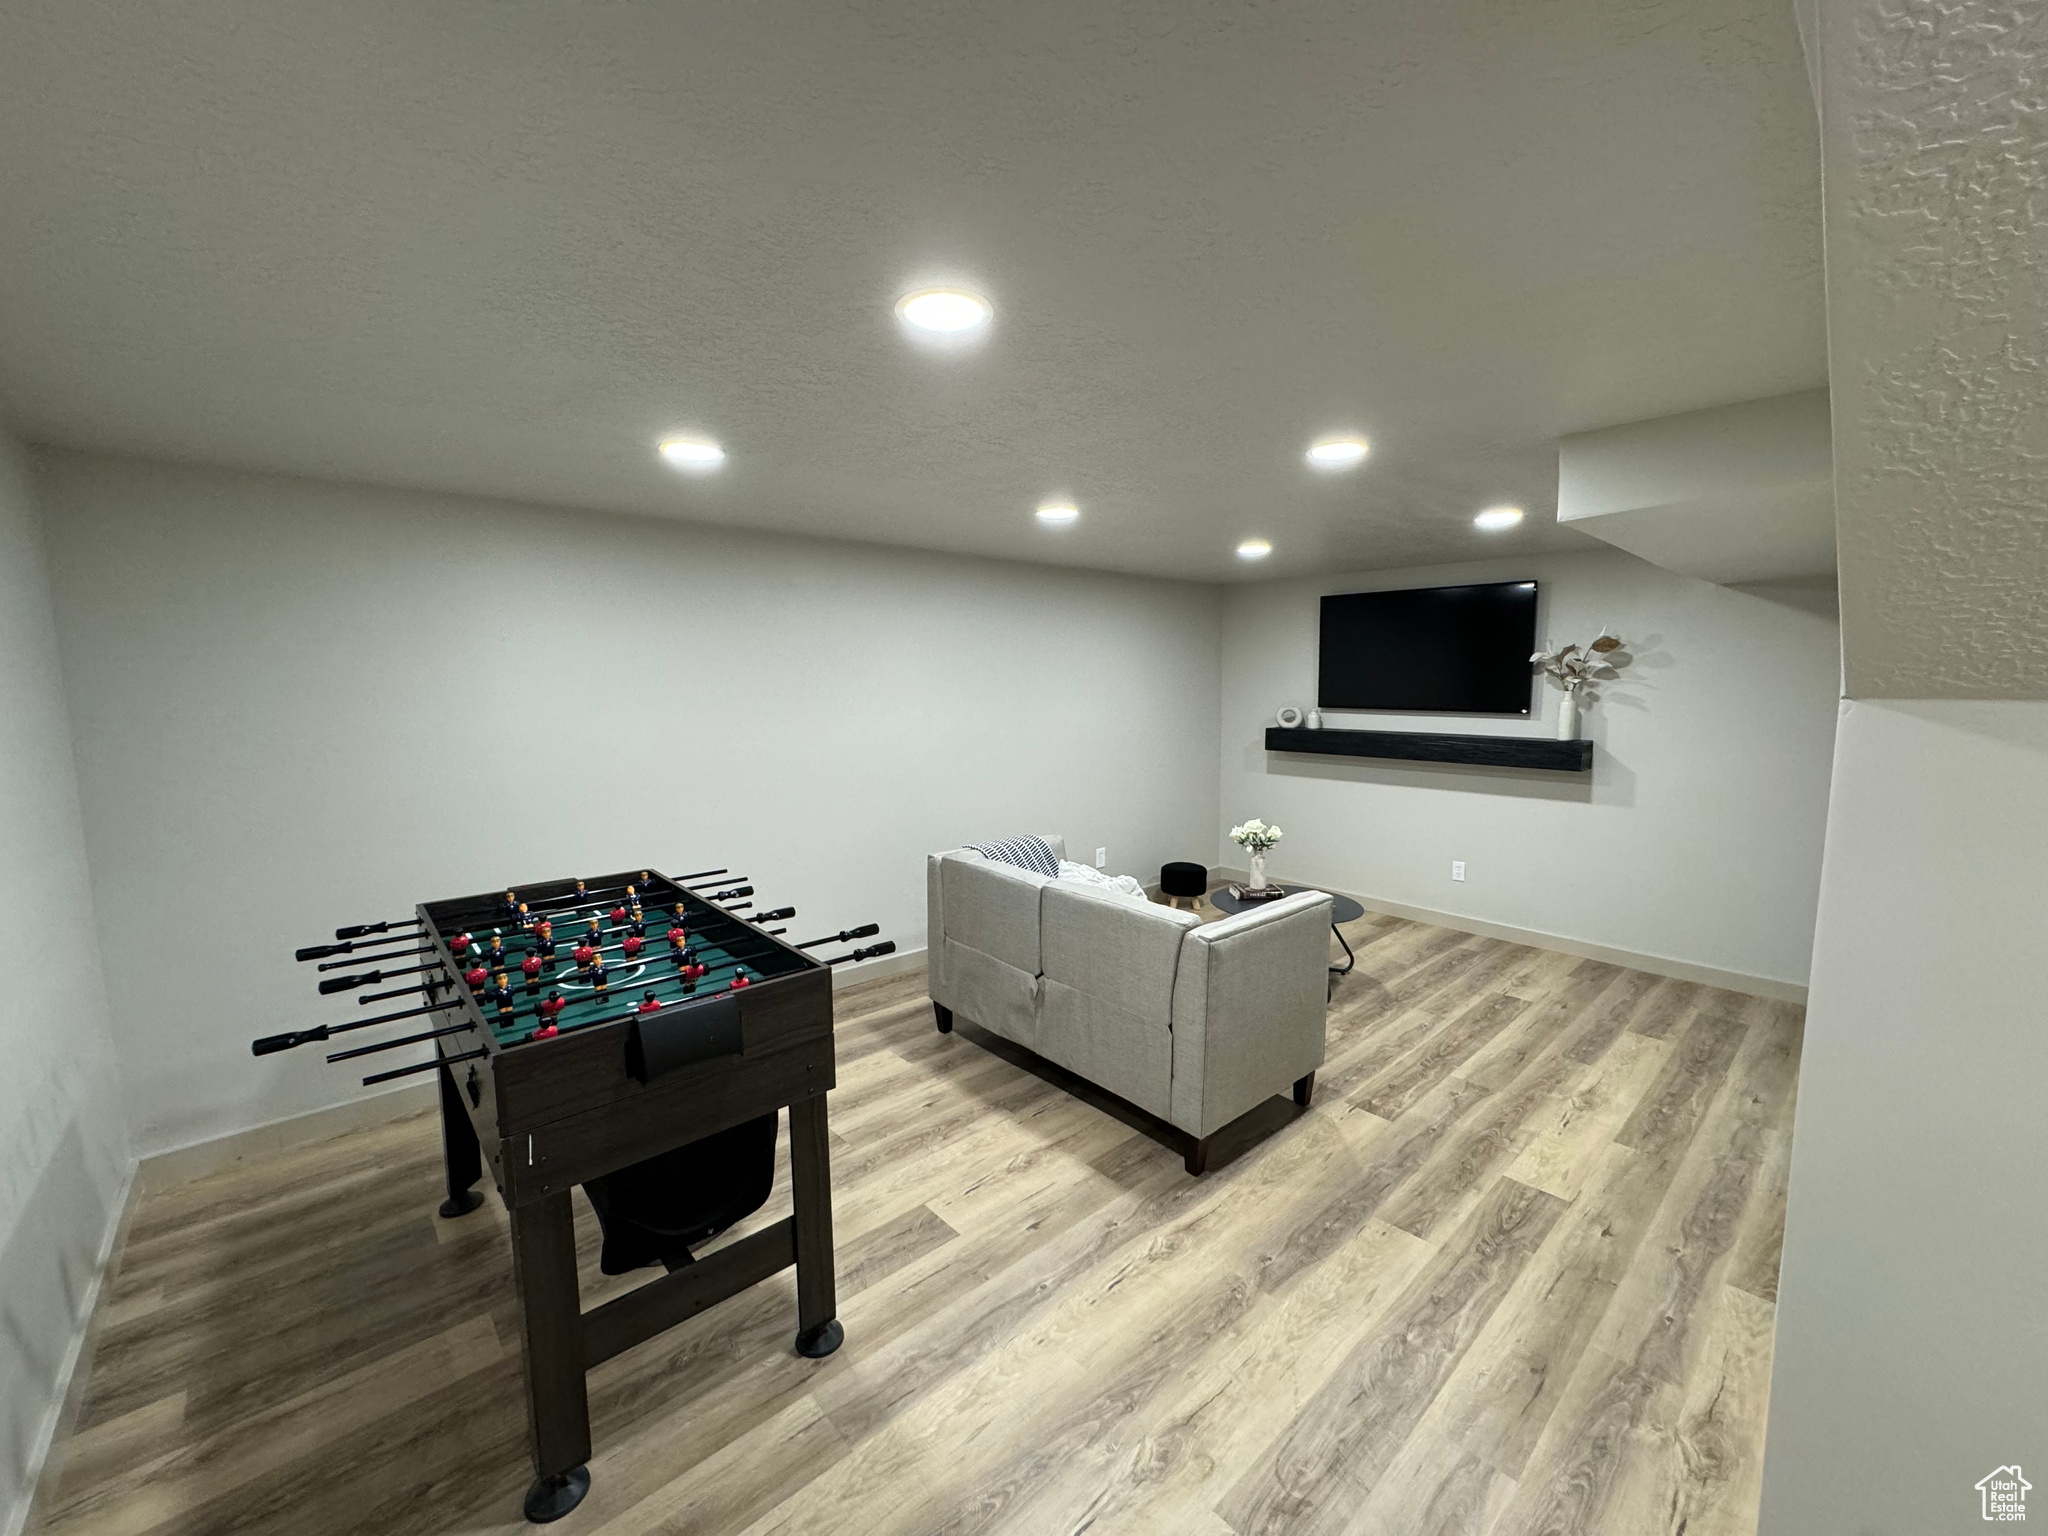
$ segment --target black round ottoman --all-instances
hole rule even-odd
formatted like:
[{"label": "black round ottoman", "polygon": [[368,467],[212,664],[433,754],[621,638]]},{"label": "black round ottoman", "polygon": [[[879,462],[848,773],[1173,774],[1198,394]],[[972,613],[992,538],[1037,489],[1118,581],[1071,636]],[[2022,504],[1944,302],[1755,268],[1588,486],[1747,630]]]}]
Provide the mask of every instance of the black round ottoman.
[{"label": "black round ottoman", "polygon": [[1181,900],[1187,900],[1193,907],[1206,894],[1208,887],[1208,870],[1204,866],[1189,862],[1170,862],[1163,865],[1160,874],[1159,888],[1169,905],[1178,906]]}]

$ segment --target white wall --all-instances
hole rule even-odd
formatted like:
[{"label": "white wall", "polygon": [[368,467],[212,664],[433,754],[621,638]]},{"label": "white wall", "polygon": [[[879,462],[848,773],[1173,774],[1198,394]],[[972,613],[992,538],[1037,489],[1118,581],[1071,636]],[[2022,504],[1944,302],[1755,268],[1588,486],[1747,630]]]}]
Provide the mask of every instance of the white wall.
[{"label": "white wall", "polygon": [[252,1059],[252,1036],[356,1013],[352,1002],[321,1002],[290,951],[344,922],[408,913],[413,902],[645,862],[677,872],[726,864],[754,876],[766,901],[799,907],[793,938],[874,919],[907,950],[923,946],[923,853],[962,841],[1048,829],[1146,879],[1214,821],[1219,598],[1213,588],[497,503],[55,453],[39,467],[88,838],[135,1136],[149,1153],[361,1096],[356,1077],[304,1051]]},{"label": "white wall", "polygon": [[[1806,982],[1838,685],[1837,629],[1823,593],[1799,587],[1767,596],[1677,576],[1622,553],[1592,552],[1234,587],[1226,597],[1218,862],[1242,868],[1243,856],[1221,833],[1252,815],[1280,825],[1286,835],[1268,864],[1276,878],[1323,884],[1371,899],[1781,983]],[[1539,639],[1589,641],[1605,623],[1629,643],[1634,664],[1587,713],[1582,731],[1598,743],[1589,775],[1266,753],[1262,737],[1278,706],[1314,702],[1319,596],[1335,592],[1530,578],[1540,581]],[[1326,714],[1326,726],[1553,736],[1559,692],[1548,684],[1535,694],[1541,717]],[[1452,860],[1467,862],[1467,881],[1451,881]]]},{"label": "white wall", "polygon": [[80,1338],[129,1165],[94,917],[40,529],[20,449],[0,434],[0,898],[8,905],[9,954],[4,1000],[0,1000],[0,1339],[0,1530],[14,1529],[45,1451],[52,1410]]},{"label": "white wall", "polygon": [[2013,701],[1845,702],[1802,1066],[1779,1309],[1762,1528],[1771,1533],[1959,1531],[1981,1525],[1974,1483],[1997,1466],[2017,1461],[2048,1489],[2048,1395],[2040,1371],[2048,1340],[2040,1302],[2048,1255],[2048,1112],[2048,704]]},{"label": "white wall", "polygon": [[2036,99],[2048,56],[2043,13],[1980,0],[1937,5],[1828,0],[1805,30],[1820,107],[1846,694],[1839,737],[1795,1136],[1759,1529],[1765,1536],[1834,1532],[1895,1536],[1983,1529],[1978,1480],[2016,1462],[2032,1477],[2035,1521],[2048,1495],[2048,1330],[2042,1292],[2048,1266],[2048,590],[2048,204],[2040,197],[2038,155],[2017,148],[2014,102]]}]

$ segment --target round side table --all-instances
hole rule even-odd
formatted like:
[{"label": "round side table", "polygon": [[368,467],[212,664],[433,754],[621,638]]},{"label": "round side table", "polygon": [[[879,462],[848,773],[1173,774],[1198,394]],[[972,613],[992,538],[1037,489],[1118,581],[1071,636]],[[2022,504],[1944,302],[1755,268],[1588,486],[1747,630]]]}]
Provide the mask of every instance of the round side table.
[{"label": "round side table", "polygon": [[[1332,931],[1347,957],[1344,965],[1329,967],[1332,976],[1349,974],[1355,966],[1355,957],[1337,925],[1362,918],[1366,909],[1354,899],[1336,893],[1324,893],[1332,896]],[[1209,900],[1221,910],[1233,914],[1256,909],[1269,903],[1244,901],[1233,894],[1228,886],[1209,894]],[[1288,896],[1317,888],[1291,884],[1281,883],[1280,887]]]}]

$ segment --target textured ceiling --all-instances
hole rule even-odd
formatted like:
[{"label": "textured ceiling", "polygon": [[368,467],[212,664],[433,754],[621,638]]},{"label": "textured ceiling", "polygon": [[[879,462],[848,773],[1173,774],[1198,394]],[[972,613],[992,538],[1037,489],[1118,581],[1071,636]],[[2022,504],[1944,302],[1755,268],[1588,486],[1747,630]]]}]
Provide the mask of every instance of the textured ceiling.
[{"label": "textured ceiling", "polygon": [[[1552,522],[1559,434],[1825,383],[1815,126],[1793,15],[1785,0],[1553,0],[967,5],[135,4],[13,0],[0,21],[0,407],[31,440],[1199,578],[1392,565],[1591,544]],[[890,310],[901,291],[934,278],[971,282],[999,306],[983,345],[940,357],[906,344]],[[687,481],[655,459],[655,439],[681,429],[715,434],[732,456],[717,477]],[[1363,470],[1326,479],[1300,462],[1309,439],[1357,428],[1375,444]],[[1529,508],[1523,530],[1479,536],[1471,514],[1501,500]],[[1029,514],[1050,493],[1077,498],[1083,522],[1051,534]],[[1274,540],[1274,558],[1246,569],[1229,552],[1249,532]]]}]

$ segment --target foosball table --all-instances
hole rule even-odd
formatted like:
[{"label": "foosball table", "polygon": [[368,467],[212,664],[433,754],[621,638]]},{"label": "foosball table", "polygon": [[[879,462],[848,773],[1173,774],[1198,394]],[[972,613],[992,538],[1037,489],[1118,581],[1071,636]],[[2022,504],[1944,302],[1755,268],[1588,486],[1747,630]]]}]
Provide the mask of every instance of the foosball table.
[{"label": "foosball table", "polygon": [[[330,1063],[421,1045],[432,1057],[364,1077],[365,1086],[430,1072],[438,1078],[449,1219],[475,1211],[485,1168],[509,1211],[534,1479],[524,1502],[528,1519],[545,1523],[571,1511],[589,1489],[586,1371],[787,1267],[797,1271],[797,1351],[823,1358],[842,1342],[836,1311],[825,1094],[834,1086],[832,967],[894,952],[888,941],[820,960],[810,950],[874,936],[873,923],[794,945],[783,938],[793,907],[747,915],[754,889],[723,869],[674,878],[640,869],[419,904],[412,918],[353,925],[296,956],[345,973],[320,981],[325,996],[399,980],[398,987],[358,993],[358,1005],[409,996],[413,1007],[258,1039],[251,1048],[264,1055],[367,1028],[415,1023],[425,1027],[329,1054]],[[579,1301],[571,1196],[581,1184],[604,1226],[606,1273],[659,1263],[667,1273],[586,1312]],[[689,1250],[766,1202],[779,1113],[788,1109],[793,1215],[698,1258]]]}]

